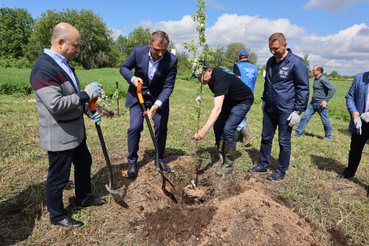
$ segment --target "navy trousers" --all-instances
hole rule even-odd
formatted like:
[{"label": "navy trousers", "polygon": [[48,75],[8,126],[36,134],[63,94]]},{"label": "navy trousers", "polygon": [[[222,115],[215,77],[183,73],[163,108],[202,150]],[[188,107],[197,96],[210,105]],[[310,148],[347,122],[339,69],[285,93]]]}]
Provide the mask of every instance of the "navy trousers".
[{"label": "navy trousers", "polygon": [[[128,149],[129,153],[127,157],[129,164],[133,164],[137,163],[140,137],[143,129],[144,118],[143,113],[139,104],[134,104],[130,109],[130,127],[127,132]],[[158,148],[159,156],[159,160],[163,161],[164,157],[164,153],[166,145],[167,133],[167,127],[169,115],[169,102],[162,106],[164,107],[158,109],[153,118],[154,123],[155,135],[156,140]],[[151,106],[152,106],[152,102],[145,100],[145,105],[148,111]]]},{"label": "navy trousers", "polygon": [[74,180],[75,186],[76,204],[82,205],[92,198],[91,195],[91,170],[92,158],[85,141],[83,141],[79,146],[73,149],[65,151],[55,152],[48,151],[49,167],[46,188],[46,201],[48,210],[50,213],[50,222],[57,222],[62,220],[68,216],[68,214],[64,207],[62,199],[63,189],[68,182],[70,175],[71,163],[74,163],[74,173],[75,171]]},{"label": "navy trousers", "polygon": [[288,124],[287,118],[289,117],[290,113],[285,114],[264,112],[263,118],[263,122],[262,137],[260,151],[259,165],[266,169],[269,165],[269,160],[271,155],[272,145],[273,140],[275,132],[278,126],[279,134],[279,143],[280,149],[278,161],[278,165],[276,171],[281,173],[284,175],[289,168],[291,151],[291,136],[292,128]]},{"label": "navy trousers", "polygon": [[363,121],[362,126],[362,134],[360,135],[356,133],[353,133],[351,139],[349,155],[348,162],[348,167],[344,169],[344,174],[349,177],[354,176],[360,163],[363,149],[366,143],[369,138],[369,123],[367,123]]}]

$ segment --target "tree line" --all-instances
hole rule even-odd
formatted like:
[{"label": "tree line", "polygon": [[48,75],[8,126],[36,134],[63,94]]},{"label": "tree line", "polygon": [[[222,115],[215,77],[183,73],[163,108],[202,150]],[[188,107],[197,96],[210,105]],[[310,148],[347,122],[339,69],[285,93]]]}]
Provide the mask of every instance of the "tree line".
[{"label": "tree line", "polygon": [[[92,69],[108,67],[118,67],[128,56],[132,52],[135,45],[147,44],[150,36],[152,32],[149,28],[137,27],[127,36],[120,35],[116,40],[113,39],[111,31],[101,17],[90,10],[63,9],[62,11],[50,10],[46,10],[40,17],[33,19],[30,13],[24,8],[12,8],[4,7],[0,9],[0,67],[30,68],[40,55],[44,48],[49,48],[51,45],[51,37],[52,29],[58,22],[68,22],[74,26],[79,30],[81,37],[81,53],[70,62],[72,67],[79,69]],[[248,50],[250,54],[250,62],[256,64],[258,58],[256,54],[247,49],[243,43],[237,42],[228,44],[227,49],[218,46],[213,54],[211,63],[215,66],[220,66],[231,69],[234,63],[238,61],[238,55],[241,50]],[[190,54],[185,51],[180,51],[175,53],[179,57],[178,66],[178,71],[191,71],[193,65],[187,60]],[[171,41],[167,50],[171,50],[175,48],[175,43]]]},{"label": "tree line", "polygon": [[[63,9],[62,11],[50,10],[46,10],[40,17],[33,19],[30,13],[24,8],[14,8],[2,7],[0,10],[0,67],[31,68],[34,62],[38,59],[44,48],[49,48],[51,45],[51,37],[52,29],[58,22],[68,22],[74,26],[79,30],[81,37],[81,53],[74,58],[69,64],[76,69],[92,69],[108,67],[118,67],[128,56],[132,52],[135,45],[147,44],[150,36],[154,30],[146,29],[141,26],[136,28],[127,36],[119,35],[116,40],[113,39],[111,31],[101,17],[90,10]],[[258,58],[257,54],[248,49],[243,42],[233,42],[224,47],[218,47],[211,52],[210,63],[216,67],[224,67],[231,70],[234,63],[238,61],[238,55],[241,50],[246,50],[250,53],[249,61],[256,65]],[[191,72],[192,68],[192,64],[188,61],[190,54],[186,51],[179,51],[175,53],[178,57],[178,72]],[[340,76],[337,71],[333,71],[329,74],[323,73],[331,79],[338,80],[347,80],[352,79],[352,76]],[[307,53],[304,58],[311,76],[310,65]],[[171,40],[167,50],[171,50],[175,48],[175,43]],[[258,66],[260,75],[265,68],[265,64]],[[207,45],[204,50],[210,49]]]}]

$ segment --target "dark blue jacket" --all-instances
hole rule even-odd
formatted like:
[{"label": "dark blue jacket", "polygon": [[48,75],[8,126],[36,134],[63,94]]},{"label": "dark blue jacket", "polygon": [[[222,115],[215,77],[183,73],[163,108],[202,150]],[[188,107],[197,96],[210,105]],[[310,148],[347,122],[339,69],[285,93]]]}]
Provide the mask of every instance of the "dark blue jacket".
[{"label": "dark blue jacket", "polygon": [[278,66],[277,72],[272,80],[272,64],[275,59],[274,55],[267,61],[265,82],[263,96],[262,98],[265,102],[264,111],[271,113],[290,113],[297,109],[299,112],[305,111],[308,103],[309,95],[309,81],[308,70],[305,61],[301,58],[293,54],[291,50],[287,48],[288,54]]},{"label": "dark blue jacket", "polygon": [[[130,85],[127,94],[125,107],[129,108],[138,102],[137,93],[137,88],[132,84],[131,79],[133,76],[140,77],[144,82],[142,86],[142,95],[151,95],[154,101],[159,100],[163,103],[161,107],[162,110],[169,110],[169,99],[174,87],[177,70],[177,64],[178,58],[167,50],[158,66],[157,70],[151,82],[149,83],[148,75],[149,59],[149,51],[150,49],[148,45],[139,45],[134,47],[134,49],[126,60],[120,65],[120,72]],[[135,75],[130,71],[135,67]]]}]

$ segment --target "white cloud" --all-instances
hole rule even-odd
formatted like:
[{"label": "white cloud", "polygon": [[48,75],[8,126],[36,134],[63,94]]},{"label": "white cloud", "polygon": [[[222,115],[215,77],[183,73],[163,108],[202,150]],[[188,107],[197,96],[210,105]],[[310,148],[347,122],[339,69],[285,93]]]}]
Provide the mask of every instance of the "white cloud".
[{"label": "white cloud", "polygon": [[123,32],[121,30],[117,29],[110,29],[112,32],[113,30],[113,32],[112,36],[115,41],[119,36],[120,35],[124,36]]},{"label": "white cloud", "polygon": [[364,24],[357,25],[357,24],[333,35],[322,36],[310,35],[304,36],[301,40],[301,49],[307,53],[320,55],[308,60],[312,63],[323,63],[327,66],[326,70],[335,70],[343,74],[352,75],[363,71],[363,69],[367,70],[368,68],[367,62],[363,62],[369,60],[369,27]]},{"label": "white cloud", "polygon": [[352,4],[356,2],[369,2],[368,0],[311,0],[303,7],[309,9],[316,7],[325,9],[330,12],[331,12],[350,9]]},{"label": "white cloud", "polygon": [[[267,60],[271,55],[268,46],[268,39],[271,34],[275,32],[281,32],[285,34],[287,39],[288,47],[292,49],[293,53],[302,57],[308,52],[311,66],[315,64],[322,64],[328,74],[334,69],[343,75],[353,75],[357,73],[369,70],[368,59],[369,61],[369,27],[365,24],[357,24],[352,26],[333,35],[321,36],[306,33],[305,27],[294,25],[287,19],[276,19],[274,20],[252,16],[232,14],[222,14],[213,26],[208,26],[206,31],[207,43],[211,48],[226,47],[229,43],[236,42],[243,42],[245,46],[258,55],[258,64],[265,64]],[[176,21],[163,21],[155,23],[148,21],[141,22],[136,26],[142,26],[145,28],[149,28],[153,31],[158,30],[164,30],[175,43],[178,50],[183,50],[183,43],[193,40],[197,41],[196,26],[191,17],[187,15],[180,20]]]},{"label": "white cloud", "polygon": [[218,3],[217,4],[217,0],[208,0],[206,4],[207,4],[216,9],[225,9],[225,8],[222,4]]},{"label": "white cloud", "polygon": [[150,22],[152,21],[142,21],[135,27],[142,26],[145,28],[150,28],[151,31],[161,30],[165,31],[169,36],[170,40],[174,41],[177,49],[183,49],[183,43],[188,42],[197,38],[196,31],[195,32],[196,25],[191,16],[186,14],[181,20],[177,21],[162,21],[155,23]]}]

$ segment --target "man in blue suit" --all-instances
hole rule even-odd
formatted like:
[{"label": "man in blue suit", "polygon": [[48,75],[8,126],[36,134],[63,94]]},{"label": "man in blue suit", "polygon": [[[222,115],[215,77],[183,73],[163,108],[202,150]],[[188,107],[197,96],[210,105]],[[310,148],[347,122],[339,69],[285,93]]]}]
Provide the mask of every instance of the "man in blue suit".
[{"label": "man in blue suit", "polygon": [[369,71],[363,73],[357,74],[346,96],[346,102],[347,108],[351,116],[351,119],[349,125],[349,130],[352,135],[351,140],[348,162],[348,166],[343,173],[336,176],[339,178],[350,178],[354,176],[361,160],[362,152],[366,142],[369,138],[369,110],[368,93],[369,75]]},{"label": "man in blue suit", "polygon": [[[120,72],[129,84],[125,106],[130,109],[130,127],[127,133],[128,137],[128,149],[129,153],[127,157],[129,165],[127,173],[129,177],[134,178],[137,176],[137,164],[139,146],[140,134],[143,129],[143,113],[140,107],[137,95],[137,85],[141,82],[141,87],[146,107],[150,109],[148,113],[148,118],[154,120],[155,135],[158,147],[160,168],[164,171],[169,172],[171,171],[170,167],[164,162],[164,156],[167,134],[167,126],[169,115],[169,98],[173,90],[177,71],[177,64],[178,58],[167,50],[169,39],[168,35],[162,31],[157,31],[151,34],[148,45],[137,45],[127,59],[120,65]],[[135,67],[135,75],[130,71]]]}]

